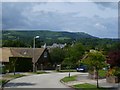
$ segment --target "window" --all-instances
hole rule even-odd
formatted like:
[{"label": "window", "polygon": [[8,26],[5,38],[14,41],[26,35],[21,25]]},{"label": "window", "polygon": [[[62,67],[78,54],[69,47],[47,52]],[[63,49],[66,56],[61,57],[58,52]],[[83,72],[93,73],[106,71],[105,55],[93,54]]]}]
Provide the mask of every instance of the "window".
[{"label": "window", "polygon": [[47,52],[44,52],[44,58],[47,58]]}]

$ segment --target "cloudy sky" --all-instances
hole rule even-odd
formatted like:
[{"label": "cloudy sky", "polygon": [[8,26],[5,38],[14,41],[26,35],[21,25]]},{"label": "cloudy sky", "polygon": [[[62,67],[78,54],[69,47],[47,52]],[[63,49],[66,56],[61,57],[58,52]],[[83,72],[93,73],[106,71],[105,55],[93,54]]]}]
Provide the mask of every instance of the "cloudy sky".
[{"label": "cloudy sky", "polygon": [[5,30],[43,30],[60,31],[79,32],[84,32],[90,34],[94,36],[105,38],[117,38],[118,36],[118,3],[116,2],[33,2],[3,2],[2,5],[2,29]]}]

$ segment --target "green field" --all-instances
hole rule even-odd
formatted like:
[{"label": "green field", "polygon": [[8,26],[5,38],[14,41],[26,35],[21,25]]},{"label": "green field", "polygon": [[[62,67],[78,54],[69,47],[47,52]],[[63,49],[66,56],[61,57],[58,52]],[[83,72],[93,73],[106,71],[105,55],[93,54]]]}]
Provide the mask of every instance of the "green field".
[{"label": "green field", "polygon": [[62,40],[71,39],[69,37],[59,37],[58,40]]}]

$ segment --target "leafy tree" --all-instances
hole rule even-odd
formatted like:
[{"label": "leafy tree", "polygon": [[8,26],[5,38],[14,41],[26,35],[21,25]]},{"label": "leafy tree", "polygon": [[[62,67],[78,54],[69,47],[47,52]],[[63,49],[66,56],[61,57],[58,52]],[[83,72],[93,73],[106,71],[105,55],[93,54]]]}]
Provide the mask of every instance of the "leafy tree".
[{"label": "leafy tree", "polygon": [[83,62],[84,63],[91,67],[94,67],[96,71],[97,75],[97,87],[99,87],[98,84],[98,74],[99,76],[98,72],[100,68],[101,69],[105,64],[105,57],[101,52],[97,51],[91,51],[93,52],[89,52],[87,58],[84,59]]},{"label": "leafy tree", "polygon": [[[38,39],[35,39],[35,47],[37,48],[41,48],[41,43],[42,45],[43,41]],[[33,40],[31,40],[30,46],[33,47]]]},{"label": "leafy tree", "polygon": [[116,66],[120,67],[120,50],[115,50],[117,51],[112,51],[108,53],[107,63],[108,63],[112,66]]},{"label": "leafy tree", "polygon": [[5,40],[4,42],[3,40],[3,45],[1,46],[6,47],[26,47],[26,44],[23,42],[19,40]]},{"label": "leafy tree", "polygon": [[64,50],[60,48],[55,48],[51,50],[50,55],[52,64],[61,64],[61,63],[64,59],[65,55]]},{"label": "leafy tree", "polygon": [[110,44],[104,44],[103,50],[104,48],[104,53],[107,55],[111,52],[120,50],[120,42],[114,42],[113,44],[113,42]]},{"label": "leafy tree", "polygon": [[107,74],[107,76],[112,76],[113,75],[118,77],[118,83],[120,80],[120,42],[118,42],[114,44],[110,49],[107,56],[107,63],[110,64],[110,68]]},{"label": "leafy tree", "polygon": [[65,66],[76,67],[78,63],[81,59],[85,51],[83,45],[81,43],[77,43],[73,45],[66,48],[66,55],[64,60],[62,64],[67,65]]},{"label": "leafy tree", "polygon": [[118,42],[113,45],[112,46],[109,51],[107,55],[107,63],[108,63],[112,66],[114,66],[112,67],[116,66],[120,67],[120,63],[119,65],[120,61],[120,42]]}]

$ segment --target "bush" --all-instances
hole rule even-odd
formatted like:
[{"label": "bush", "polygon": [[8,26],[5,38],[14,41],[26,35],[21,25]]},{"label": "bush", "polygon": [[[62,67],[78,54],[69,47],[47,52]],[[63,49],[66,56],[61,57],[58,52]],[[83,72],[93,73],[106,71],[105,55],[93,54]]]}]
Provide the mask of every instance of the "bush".
[{"label": "bush", "polygon": [[111,67],[107,73],[107,76],[115,76],[120,77],[120,67],[113,67],[112,69]]},{"label": "bush", "polygon": [[114,76],[115,69],[114,68],[110,68],[108,71],[106,76],[110,77],[108,76]]},{"label": "bush", "polygon": [[114,75],[118,77],[120,77],[120,67],[116,67],[115,70]]}]

